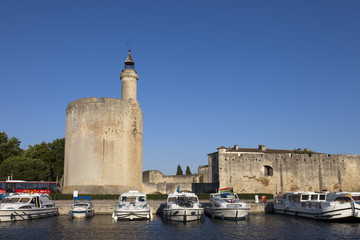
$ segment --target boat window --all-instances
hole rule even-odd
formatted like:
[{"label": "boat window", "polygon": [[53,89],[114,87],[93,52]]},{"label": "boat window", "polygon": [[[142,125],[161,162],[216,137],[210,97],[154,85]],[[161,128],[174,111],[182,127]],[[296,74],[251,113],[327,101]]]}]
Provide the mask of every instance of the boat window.
[{"label": "boat window", "polygon": [[220,199],[221,197],[221,195],[219,194],[213,195],[213,198],[216,199]]},{"label": "boat window", "polygon": [[318,200],[318,195],[311,195],[311,200],[316,200],[314,201]]},{"label": "boat window", "polygon": [[27,206],[29,205],[25,206],[22,206],[18,209],[31,209],[31,206]]},{"label": "boat window", "polygon": [[11,202],[17,202],[21,199],[18,197],[16,198],[11,198]]},{"label": "boat window", "polygon": [[25,203],[29,202],[30,200],[30,198],[21,198],[20,202]]},{"label": "boat window", "polygon": [[304,201],[309,200],[309,195],[301,195],[301,200]]},{"label": "boat window", "polygon": [[356,200],[354,201],[360,200],[360,196],[352,196],[353,200]]},{"label": "boat window", "polygon": [[11,198],[5,198],[0,202],[3,203],[7,203],[12,202]]},{"label": "boat window", "polygon": [[168,202],[175,202],[176,198],[174,197],[169,197],[168,200]]},{"label": "boat window", "polygon": [[139,199],[140,202],[142,202],[146,201],[146,197],[144,196],[140,196]]},{"label": "boat window", "polygon": [[136,201],[136,197],[132,196],[128,197],[127,196],[126,202],[135,202]]},{"label": "boat window", "polygon": [[35,199],[33,197],[30,202],[31,204],[35,204]]},{"label": "boat window", "polygon": [[326,200],[326,195],[325,194],[321,194],[320,196],[319,194],[319,200]]},{"label": "boat window", "polygon": [[342,204],[345,203],[351,202],[351,198],[347,197],[338,197],[334,200],[337,201]]},{"label": "boat window", "polygon": [[189,197],[190,200],[196,202],[198,201],[198,198],[196,197]]},{"label": "boat window", "polygon": [[121,197],[121,201],[124,202],[126,201],[127,197]]}]

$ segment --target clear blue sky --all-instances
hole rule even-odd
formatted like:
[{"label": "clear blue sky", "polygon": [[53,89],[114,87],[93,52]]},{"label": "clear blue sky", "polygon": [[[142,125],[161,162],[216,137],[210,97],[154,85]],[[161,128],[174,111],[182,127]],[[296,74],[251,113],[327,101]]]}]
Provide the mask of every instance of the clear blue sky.
[{"label": "clear blue sky", "polygon": [[143,170],[158,169],[166,174],[175,174],[177,165],[181,164],[184,171],[188,164],[193,172],[197,172],[198,165],[207,165],[207,154],[213,152],[220,146],[234,146],[255,148],[260,144],[277,149],[309,148],[318,152],[345,154],[360,154],[360,1],[351,0],[247,1],[167,1],[98,1],[82,0],[55,1],[1,0],[0,5],[0,70],[1,88],[0,110],[0,130],[22,141],[21,148],[65,137],[65,116],[67,104],[77,99],[88,97],[121,97],[121,83],[119,77],[127,52],[126,42],[131,38],[134,59],[139,76],[138,85],[138,99],[144,115],[144,137]]}]

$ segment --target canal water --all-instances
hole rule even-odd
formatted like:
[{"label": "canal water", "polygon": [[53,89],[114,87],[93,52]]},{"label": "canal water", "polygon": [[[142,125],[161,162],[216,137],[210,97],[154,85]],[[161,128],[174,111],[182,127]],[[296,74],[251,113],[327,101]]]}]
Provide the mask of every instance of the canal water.
[{"label": "canal water", "polygon": [[217,239],[323,239],[360,239],[360,223],[340,223],[324,222],[308,219],[281,215],[267,214],[262,214],[251,214],[250,220],[235,221],[219,220],[206,217],[203,222],[180,223],[164,222],[156,215],[152,221],[122,221],[114,222],[110,215],[97,215],[90,219],[71,219],[66,216],[61,216],[28,221],[8,222],[4,222],[0,223],[0,238],[5,239],[111,239]]}]

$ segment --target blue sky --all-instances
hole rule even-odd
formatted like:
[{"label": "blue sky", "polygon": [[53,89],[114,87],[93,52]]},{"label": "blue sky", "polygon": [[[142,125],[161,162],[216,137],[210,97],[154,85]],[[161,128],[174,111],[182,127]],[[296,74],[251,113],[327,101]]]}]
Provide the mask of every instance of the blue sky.
[{"label": "blue sky", "polygon": [[277,149],[309,148],[317,152],[345,154],[360,154],[360,90],[360,1],[323,0],[283,1],[211,1],[93,1],[89,0],[65,1],[25,1],[1,0],[0,5],[0,107],[1,111],[0,130],[22,141],[21,147],[51,141],[65,136],[65,113],[67,105],[76,99],[88,97],[121,97],[121,83],[119,77],[127,52],[126,42],[131,38],[133,58],[139,75],[138,86],[138,99],[144,115],[144,137],[143,170],[158,169],[166,174],[175,174],[178,163],[184,170],[188,164],[194,173],[198,166],[207,164],[207,154],[215,151],[220,146],[256,147],[260,144]]}]

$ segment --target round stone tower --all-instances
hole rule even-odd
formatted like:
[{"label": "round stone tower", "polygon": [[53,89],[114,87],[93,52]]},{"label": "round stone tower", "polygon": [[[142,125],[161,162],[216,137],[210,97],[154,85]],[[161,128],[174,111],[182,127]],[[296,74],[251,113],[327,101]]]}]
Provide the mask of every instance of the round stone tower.
[{"label": "round stone tower", "polygon": [[130,190],[137,190],[142,191],[142,162],[143,140],[143,116],[136,97],[138,75],[135,69],[130,50],[129,54],[125,62],[125,68],[120,75],[122,82],[122,99],[110,98],[86,98],[73,101],[67,106],[66,117],[65,154],[64,179],[63,193],[71,193],[77,189],[79,193],[96,194],[118,194]]}]

